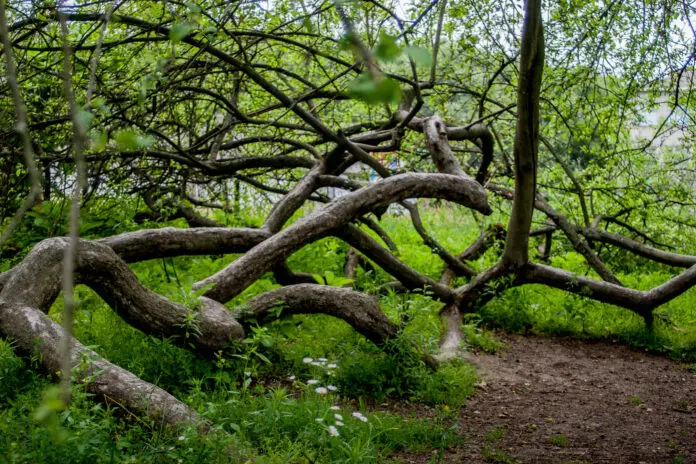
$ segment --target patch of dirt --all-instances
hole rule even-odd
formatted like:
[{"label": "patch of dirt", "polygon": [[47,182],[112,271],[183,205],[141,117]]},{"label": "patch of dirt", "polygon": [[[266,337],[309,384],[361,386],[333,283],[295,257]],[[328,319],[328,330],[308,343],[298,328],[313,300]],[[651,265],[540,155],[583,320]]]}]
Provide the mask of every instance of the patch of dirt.
[{"label": "patch of dirt", "polygon": [[439,457],[434,456],[401,456],[403,462],[587,463],[696,463],[696,375],[669,359],[609,343],[594,343],[569,339],[513,336],[503,335],[506,351],[495,355],[472,355],[472,359],[479,367],[483,381],[480,389],[460,412],[460,428],[467,441]]}]

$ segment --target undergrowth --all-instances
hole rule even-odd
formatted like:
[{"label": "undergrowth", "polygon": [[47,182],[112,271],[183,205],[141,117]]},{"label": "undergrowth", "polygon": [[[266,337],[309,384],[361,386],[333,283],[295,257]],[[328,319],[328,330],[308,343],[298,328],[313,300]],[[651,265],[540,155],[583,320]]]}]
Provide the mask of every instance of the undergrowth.
[{"label": "undergrowth", "polygon": [[[455,412],[474,391],[475,370],[467,364],[448,364],[435,373],[422,362],[422,354],[436,351],[440,328],[437,313],[442,305],[424,293],[381,295],[380,304],[392,321],[403,326],[401,335],[384,350],[376,348],[342,321],[325,316],[291,316],[249,332],[243,350],[202,359],[176,346],[171,340],[146,336],[126,324],[91,290],[78,286],[74,328],[77,338],[106,358],[167,390],[199,411],[217,427],[210,436],[202,436],[193,428],[173,430],[160,427],[112,402],[97,402],[76,385],[74,401],[67,410],[52,406],[52,379],[40,369],[40,360],[14,351],[11,341],[0,341],[0,463],[65,462],[212,463],[216,462],[305,463],[338,462],[387,462],[394,451],[444,450],[460,440]],[[676,357],[696,362],[696,290],[691,290],[658,310],[668,323],[660,319],[653,333],[645,332],[642,320],[631,312],[545,287],[530,285],[509,290],[464,321],[467,348],[495,353],[503,347],[486,328],[496,326],[512,332],[558,334],[597,339],[611,337],[641,348],[666,352]],[[219,270],[237,257],[231,256],[183,257],[136,263],[131,266],[146,287],[184,304],[195,304],[192,283]],[[288,260],[291,268],[320,275],[328,284],[340,285],[346,245],[336,239],[323,239],[299,251]],[[398,245],[400,257],[420,272],[437,279],[442,268],[439,260],[411,229],[406,218],[393,214],[382,221]],[[424,210],[424,221],[439,241],[451,251],[462,250],[478,236],[478,226],[450,208]],[[28,216],[24,230],[40,227],[16,243],[18,254],[1,262],[3,270],[12,266],[40,238],[61,233],[62,223],[45,212]],[[669,279],[671,270],[648,267],[639,271],[624,270],[617,275],[627,286],[646,289]],[[108,235],[133,229],[134,225],[111,210],[107,219],[88,216],[86,236]],[[359,269],[354,285],[362,291],[371,291],[392,279],[384,271]],[[269,273],[228,304],[232,308],[241,307],[248,298],[278,286]],[[581,258],[567,251],[552,263],[574,272],[587,273]],[[470,265],[478,270],[489,266],[497,259],[495,249]],[[404,404],[411,415],[383,412],[396,403]],[[49,315],[60,321],[62,301],[58,300]],[[132,217],[132,211],[124,208],[123,217]]]}]

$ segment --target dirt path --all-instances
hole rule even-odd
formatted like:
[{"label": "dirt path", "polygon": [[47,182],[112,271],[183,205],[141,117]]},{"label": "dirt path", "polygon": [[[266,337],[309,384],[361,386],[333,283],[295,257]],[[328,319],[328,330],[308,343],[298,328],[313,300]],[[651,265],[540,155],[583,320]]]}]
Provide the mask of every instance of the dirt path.
[{"label": "dirt path", "polygon": [[[461,412],[461,430],[467,439],[462,445],[449,451],[439,462],[608,463],[696,463],[696,375],[667,358],[634,351],[626,347],[608,343],[590,343],[566,339],[503,336],[508,350],[497,355],[474,356],[481,369],[484,385]],[[438,462],[430,456],[422,462]]]}]

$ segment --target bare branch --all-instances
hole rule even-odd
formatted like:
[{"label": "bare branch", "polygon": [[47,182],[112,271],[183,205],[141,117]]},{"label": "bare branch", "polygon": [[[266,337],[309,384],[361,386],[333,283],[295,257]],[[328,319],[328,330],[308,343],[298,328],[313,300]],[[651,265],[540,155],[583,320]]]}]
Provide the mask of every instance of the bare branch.
[{"label": "bare branch", "polygon": [[7,83],[10,88],[17,118],[14,131],[19,135],[23,145],[24,164],[29,176],[30,189],[27,196],[0,237],[0,248],[4,244],[14,231],[25,214],[35,203],[41,192],[38,169],[35,160],[33,147],[30,134],[26,108],[20,92],[11,41],[10,41],[5,4],[4,0],[0,2],[0,34],[2,41],[7,72]]}]

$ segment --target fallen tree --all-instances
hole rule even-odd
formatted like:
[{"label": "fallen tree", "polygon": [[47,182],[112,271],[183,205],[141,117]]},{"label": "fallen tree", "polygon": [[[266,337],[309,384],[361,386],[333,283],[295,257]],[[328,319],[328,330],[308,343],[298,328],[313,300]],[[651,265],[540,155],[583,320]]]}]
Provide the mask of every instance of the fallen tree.
[{"label": "fallen tree", "polygon": [[[238,49],[218,46],[203,31],[193,32],[179,23],[157,22],[136,16],[137,10],[104,13],[90,7],[36,12],[7,26],[3,2],[1,32],[9,81],[12,87],[17,128],[7,132],[24,143],[27,171],[36,169],[28,130],[39,132],[55,125],[77,124],[74,117],[28,124],[11,52],[15,47],[29,61],[31,52],[50,55],[60,51],[38,39],[52,24],[69,21],[83,39],[66,45],[81,60],[89,53],[123,48],[133,53],[164,41],[187,49],[180,58],[162,62],[152,88],[145,88],[143,101],[137,110],[128,106],[128,98],[104,87],[99,94],[112,106],[93,127],[124,131],[124,121],[155,139],[142,140],[129,132],[120,145],[85,153],[91,186],[84,189],[96,193],[104,177],[121,182],[125,177],[134,188],[130,192],[142,195],[153,219],[184,218],[193,227],[142,230],[94,240],[51,238],[38,243],[18,266],[0,275],[0,332],[27,354],[38,350],[49,373],[61,373],[59,340],[69,339],[69,359],[74,366],[88,359],[88,367],[73,373],[89,391],[170,424],[200,421],[196,413],[170,394],[108,362],[82,345],[46,315],[65,283],[63,269],[69,262],[74,267],[68,278],[91,288],[127,322],[148,335],[171,337],[180,345],[205,357],[244,337],[251,317],[261,325],[290,314],[325,314],[345,321],[377,346],[398,336],[400,327],[381,311],[376,298],[352,289],[313,284],[311,276],[291,270],[286,261],[294,253],[320,238],[337,237],[352,249],[346,275],[354,276],[357,265],[381,268],[396,280],[390,287],[396,291],[427,291],[443,304],[440,361],[460,356],[463,315],[480,310],[489,301],[515,285],[542,284],[635,311],[651,328],[655,309],[696,285],[696,257],[665,251],[600,228],[603,216],[590,224],[584,190],[571,171],[573,194],[581,198],[582,226],[554,208],[539,190],[540,106],[546,53],[540,1],[526,0],[519,51],[515,102],[502,104],[488,92],[495,81],[517,59],[510,56],[498,67],[482,92],[475,92],[478,119],[463,125],[448,124],[443,117],[421,115],[425,92],[449,85],[435,79],[446,1],[436,22],[430,79],[419,79],[413,56],[408,58],[412,77],[383,71],[342,8],[318,9],[306,16],[323,22],[338,15],[347,27],[345,38],[357,56],[357,63],[323,51],[324,45],[242,28],[223,31]],[[241,253],[240,257],[194,287],[206,290],[198,305],[190,308],[144,288],[126,263],[175,256]],[[460,254],[446,250],[422,223],[416,198],[431,198],[457,203],[485,217],[493,212],[489,192],[511,205],[508,223],[483,226],[479,239]],[[386,82],[398,83],[399,107],[384,120],[368,120],[339,130],[319,116],[316,101],[355,101],[341,89],[347,85],[343,78],[362,67],[369,73],[358,77],[377,89]],[[445,266],[441,279],[436,280],[412,268],[398,256],[398,246],[376,221],[392,203],[408,211],[419,236]],[[213,179],[226,179],[237,189],[234,200],[239,201],[240,184],[277,197],[261,228],[227,228],[205,216],[205,208],[240,212],[223,202],[224,192],[213,192]],[[656,262],[687,269],[674,278],[647,292],[625,288],[602,259],[597,244],[610,245]],[[332,67],[332,77],[325,83],[313,82],[288,68],[254,60],[245,49],[276,42]],[[533,261],[530,256],[530,236],[545,236],[543,259],[549,259],[553,234],[559,232],[601,280],[579,275]],[[403,150],[407,136],[419,137],[436,173],[395,173],[377,161],[377,154]],[[185,101],[198,101],[191,94],[204,94],[199,121],[185,138],[177,118],[177,96],[186,95]],[[224,306],[268,272],[283,286],[246,301],[245,311]],[[499,138],[493,122],[504,115],[515,121],[511,160]],[[497,243],[503,245],[501,258],[492,267],[477,272],[470,264]],[[51,167],[73,163],[58,148],[37,158],[48,167],[45,181],[51,194]],[[363,163],[381,178],[366,186],[346,173],[351,167]],[[450,142],[466,143],[477,162],[465,166]],[[249,157],[239,150],[257,144],[271,144],[280,150]],[[242,84],[267,97],[260,106],[243,101]],[[120,31],[118,40],[92,36],[97,27],[110,25]],[[110,70],[86,69],[88,79],[110,80]],[[288,226],[289,219],[311,201],[316,209]],[[210,186],[209,199],[191,198],[192,187]],[[534,230],[534,211],[542,212],[550,222]],[[347,194],[330,199],[325,188],[344,189]],[[295,83],[282,90],[269,74]],[[212,20],[221,13],[213,6],[203,15]],[[223,73],[231,82],[220,83],[215,73]],[[200,77],[207,86],[186,85]],[[514,190],[493,181],[509,182],[512,175]],[[366,96],[388,104],[379,93]],[[455,287],[456,275],[467,280]],[[485,114],[487,104],[499,109]],[[138,122],[147,116],[150,127]]]}]

